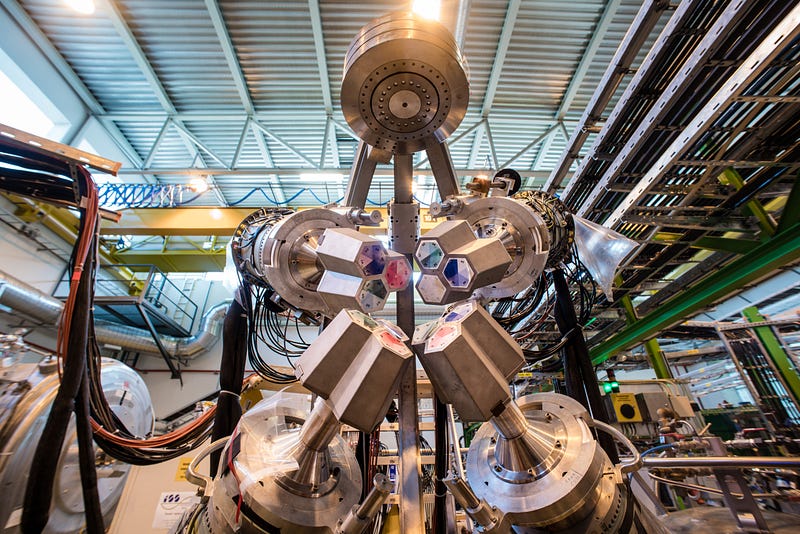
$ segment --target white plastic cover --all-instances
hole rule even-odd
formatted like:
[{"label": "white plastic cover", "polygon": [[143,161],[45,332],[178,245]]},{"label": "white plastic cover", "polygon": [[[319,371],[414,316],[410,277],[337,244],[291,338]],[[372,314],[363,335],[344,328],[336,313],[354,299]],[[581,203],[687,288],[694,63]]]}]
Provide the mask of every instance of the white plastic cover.
[{"label": "white plastic cover", "polygon": [[245,492],[249,486],[272,476],[297,470],[298,466],[293,454],[299,441],[300,425],[287,426],[286,417],[303,413],[290,407],[292,402],[286,394],[279,392],[268,399],[262,400],[242,416],[238,426],[241,442],[241,449],[233,461],[241,493]]}]

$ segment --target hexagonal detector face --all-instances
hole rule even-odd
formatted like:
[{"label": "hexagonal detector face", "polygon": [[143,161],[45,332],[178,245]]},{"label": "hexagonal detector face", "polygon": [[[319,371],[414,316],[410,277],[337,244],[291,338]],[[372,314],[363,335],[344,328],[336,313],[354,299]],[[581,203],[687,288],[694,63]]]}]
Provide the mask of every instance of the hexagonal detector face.
[{"label": "hexagonal detector face", "polygon": [[425,345],[425,352],[440,352],[461,335],[461,326],[457,323],[452,323],[448,324],[442,324],[431,333],[427,339]]},{"label": "hexagonal detector face", "polygon": [[376,320],[362,312],[357,310],[351,309],[347,309],[346,312],[354,322],[361,325],[370,330],[376,330],[380,325]]},{"label": "hexagonal detector face", "polygon": [[384,278],[389,291],[398,291],[404,289],[408,284],[412,277],[412,271],[410,263],[404,256],[398,254],[395,256],[388,256],[384,271]]},{"label": "hexagonal detector face", "polygon": [[430,269],[432,270],[438,268],[444,256],[444,252],[437,242],[432,240],[421,239],[415,252],[415,258],[422,269]]},{"label": "hexagonal detector face", "polygon": [[358,299],[362,310],[368,313],[381,310],[385,304],[388,295],[388,291],[382,280],[378,279],[371,279],[364,282],[359,292]]},{"label": "hexagonal detector face", "polygon": [[357,261],[365,276],[372,276],[379,275],[383,273],[386,260],[385,250],[382,244],[378,243],[368,244],[362,246]]},{"label": "hexagonal detector face", "polygon": [[409,353],[410,351],[403,341],[396,336],[392,331],[384,330],[383,331],[375,333],[382,345],[398,354],[405,355]]},{"label": "hexagonal detector face", "polygon": [[422,274],[416,286],[417,291],[424,302],[428,304],[438,304],[442,302],[446,289],[444,285],[435,274]]},{"label": "hexagonal detector face", "polygon": [[472,281],[475,273],[466,258],[450,258],[445,265],[443,271],[443,275],[445,279],[452,287],[465,289],[470,287]]},{"label": "hexagonal detector face", "polygon": [[445,313],[441,319],[442,322],[461,322],[475,310],[478,304],[473,300],[462,302],[453,306],[447,311]]}]

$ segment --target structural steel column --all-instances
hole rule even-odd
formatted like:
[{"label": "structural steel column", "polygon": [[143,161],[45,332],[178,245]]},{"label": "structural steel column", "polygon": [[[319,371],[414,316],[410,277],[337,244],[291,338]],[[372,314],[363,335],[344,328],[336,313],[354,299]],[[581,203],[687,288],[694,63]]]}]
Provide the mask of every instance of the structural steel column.
[{"label": "structural steel column", "polygon": [[[766,353],[765,355],[773,361],[784,382],[787,387],[787,392],[792,398],[796,406],[800,409],[800,377],[797,370],[788,355],[785,351],[780,341],[769,326],[754,326],[753,330],[760,341]],[[749,322],[754,323],[763,322],[768,319],[761,315],[755,305],[742,310],[742,314]]]},{"label": "structural steel column", "polygon": [[[770,237],[775,235],[777,226],[775,222],[767,212],[764,207],[757,199],[754,198],[746,202],[744,212],[757,218],[758,224],[762,231],[762,240],[766,240]],[[729,167],[723,171],[722,176],[731,185],[738,190],[744,188],[744,181],[740,174],[733,168]]]},{"label": "structural steel column", "polygon": [[[424,534],[424,514],[420,484],[421,476],[421,462],[419,448],[418,403],[415,361],[409,361],[401,377],[398,394],[399,434],[398,440],[399,458],[400,525],[402,533],[415,534]],[[413,252],[419,230],[419,205],[414,202],[412,189],[413,169],[412,155],[395,154],[394,159],[394,200],[389,206],[391,243],[393,250],[405,254],[413,266]],[[396,293],[397,305],[397,324],[411,339],[415,326],[414,301],[414,285],[410,282],[407,288]]]},{"label": "structural steel column", "polygon": [[[665,356],[659,345],[658,340],[654,337],[644,342],[644,347],[649,359],[652,368],[653,368],[658,379],[670,379],[674,378]],[[629,325],[636,323],[638,319],[630,296],[627,294],[620,298],[620,302],[622,305]],[[621,281],[617,276],[618,285]]]}]

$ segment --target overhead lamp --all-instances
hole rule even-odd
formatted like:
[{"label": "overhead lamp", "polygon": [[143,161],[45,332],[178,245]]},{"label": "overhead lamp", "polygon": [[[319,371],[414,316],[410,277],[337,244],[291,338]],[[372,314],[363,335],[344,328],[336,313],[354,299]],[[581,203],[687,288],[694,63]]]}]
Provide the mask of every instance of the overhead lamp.
[{"label": "overhead lamp", "polygon": [[223,216],[223,215],[222,211],[218,208],[214,208],[209,211],[209,215],[212,219],[216,220],[220,220]]},{"label": "overhead lamp", "polygon": [[195,177],[190,180],[188,187],[193,191],[197,193],[204,193],[209,189],[209,185],[206,179],[202,177]]},{"label": "overhead lamp", "polygon": [[80,14],[89,15],[93,14],[95,11],[95,5],[93,0],[65,0],[65,3]]},{"label": "overhead lamp", "polygon": [[414,0],[412,6],[412,11],[421,17],[437,21],[440,19],[441,5],[441,0]]}]

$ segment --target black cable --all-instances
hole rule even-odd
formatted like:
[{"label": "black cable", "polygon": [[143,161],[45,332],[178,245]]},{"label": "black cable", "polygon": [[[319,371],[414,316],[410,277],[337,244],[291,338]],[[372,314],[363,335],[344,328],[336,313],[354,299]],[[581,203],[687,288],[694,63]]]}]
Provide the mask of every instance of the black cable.
[{"label": "black cable", "polygon": [[101,534],[105,533],[103,514],[97,484],[96,460],[92,429],[90,423],[90,412],[89,379],[88,369],[84,365],[84,372],[79,393],[76,402],[75,414],[76,418],[76,431],[78,440],[79,460],[83,498],[86,522],[86,533],[91,534]]},{"label": "black cable", "polygon": [[[246,287],[240,286],[225,316],[222,339],[223,344],[220,365],[220,392],[217,403],[217,409],[212,430],[212,442],[231,434],[238,423],[242,413],[239,397],[244,376],[247,347],[247,314],[240,301],[248,297],[249,292]],[[216,477],[221,451],[215,451],[210,457],[210,473],[212,477]]]},{"label": "black cable", "polygon": [[[609,417],[601,396],[595,372],[592,365],[587,346],[580,327],[570,295],[565,275],[561,269],[555,269],[552,274],[557,300],[555,311],[555,320],[560,331],[565,334],[576,329],[575,335],[568,336],[569,342],[562,348],[564,374],[568,395],[577,400],[589,411],[591,417],[605,423],[609,423]],[[619,455],[613,439],[602,431],[597,437],[599,443],[614,464],[619,463]]]},{"label": "black cable", "polygon": [[446,533],[447,517],[447,509],[446,502],[447,488],[441,480],[447,476],[448,452],[447,417],[446,405],[434,394],[434,419],[435,425],[434,429],[435,449],[434,468],[435,472],[434,489],[434,504],[433,533]]},{"label": "black cable", "polygon": [[[89,314],[91,303],[91,269],[84,269],[80,277],[76,295],[75,312],[70,319],[71,324],[67,346],[67,353],[64,359],[61,383],[53,401],[51,408],[33,457],[25,492],[22,517],[20,526],[23,533],[40,533],[45,527],[49,518],[49,513],[56,472],[71,415],[74,410],[76,397],[79,391],[84,372],[87,349]],[[80,232],[87,226],[82,216]]]}]

